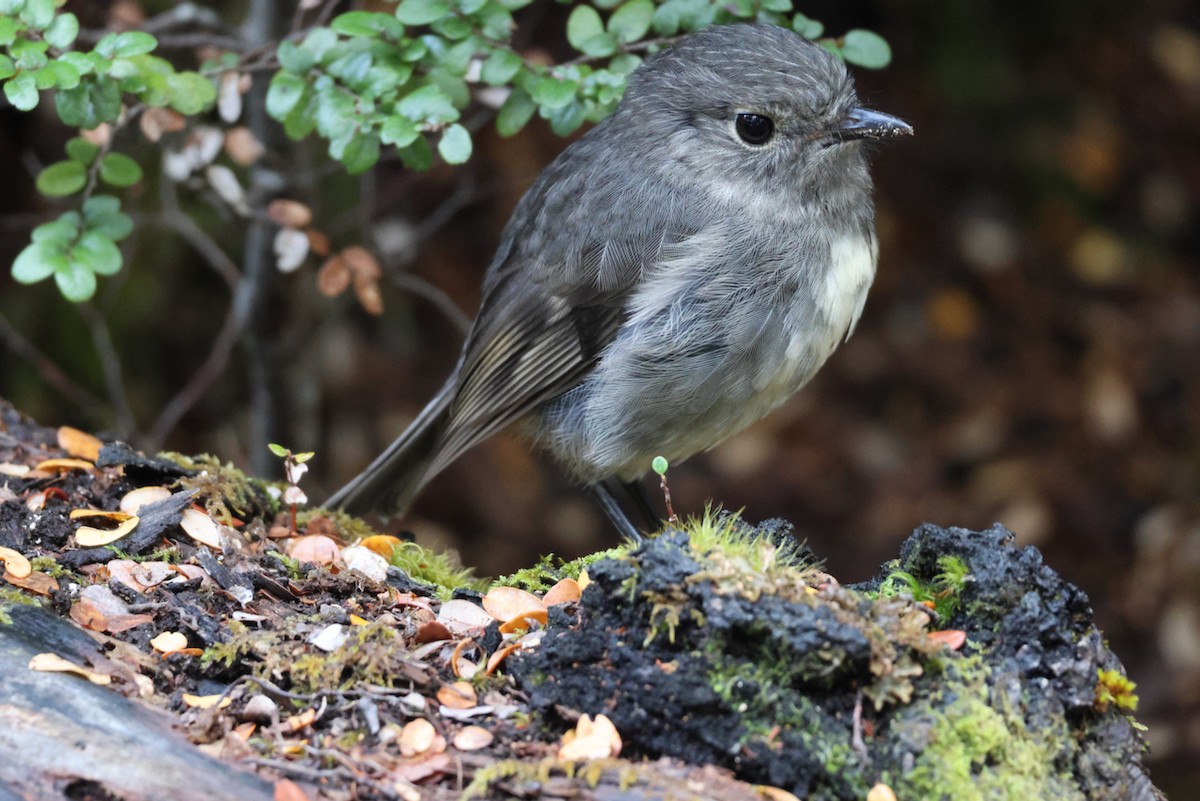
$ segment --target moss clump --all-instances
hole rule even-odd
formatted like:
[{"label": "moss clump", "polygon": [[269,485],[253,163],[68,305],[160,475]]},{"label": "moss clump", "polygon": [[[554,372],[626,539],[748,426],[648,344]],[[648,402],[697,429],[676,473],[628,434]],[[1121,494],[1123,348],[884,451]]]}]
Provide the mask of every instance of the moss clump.
[{"label": "moss clump", "polygon": [[563,578],[577,579],[583,570],[595,562],[610,558],[620,558],[628,552],[630,545],[626,544],[588,555],[569,561],[565,561],[553,554],[542,555],[537,564],[498,578],[489,586],[508,586],[521,588],[530,592],[539,593],[546,591]]},{"label": "moss clump", "polygon": [[275,484],[249,476],[229,463],[221,463],[216,457],[209,455],[188,456],[175,453],[160,454],[190,471],[195,471],[197,475],[181,478],[179,482],[182,487],[197,490],[196,500],[204,504],[206,511],[215,519],[223,524],[232,525],[234,520],[249,520],[257,517],[266,520],[272,519],[279,511],[283,484]]},{"label": "moss clump", "polygon": [[891,732],[903,740],[916,734],[925,744],[908,771],[892,770],[892,782],[899,798],[950,798],[960,801],[1025,801],[1029,799],[1056,799],[1062,801],[1082,801],[1085,797],[1072,779],[1066,747],[1070,740],[1065,722],[1035,731],[1029,729],[1017,702],[1010,702],[989,687],[990,671],[977,655],[955,659],[936,693],[930,693],[903,710],[891,724]]}]

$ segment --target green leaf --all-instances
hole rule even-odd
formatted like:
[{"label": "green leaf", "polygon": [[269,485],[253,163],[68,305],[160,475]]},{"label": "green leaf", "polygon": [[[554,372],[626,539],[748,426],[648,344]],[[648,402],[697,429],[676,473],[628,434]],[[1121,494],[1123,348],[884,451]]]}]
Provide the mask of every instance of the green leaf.
[{"label": "green leaf", "polygon": [[64,244],[58,241],[43,241],[32,243],[24,248],[13,262],[11,273],[15,280],[23,284],[30,284],[43,280],[61,269],[65,269],[68,265]]},{"label": "green leaf", "polygon": [[36,80],[33,74],[29,72],[21,72],[6,82],[4,86],[5,96],[14,107],[22,111],[30,111],[38,105],[39,95],[36,85]]},{"label": "green leaf", "polygon": [[380,138],[383,143],[402,148],[407,146],[419,136],[420,132],[416,124],[411,120],[399,114],[392,114],[385,119],[380,130]]},{"label": "green leaf", "polygon": [[615,75],[623,77],[629,75],[640,66],[643,60],[641,57],[631,53],[625,53],[615,56],[609,63],[608,70]]},{"label": "green leaf", "polygon": [[85,166],[77,161],[69,160],[55,163],[48,166],[41,171],[36,180],[36,185],[39,192],[50,197],[60,197],[70,195],[83,189],[87,181],[87,172]]},{"label": "green leaf", "polygon": [[83,202],[84,225],[87,230],[100,232],[115,241],[123,239],[132,232],[133,222],[129,216],[120,211],[120,201],[115,197],[104,195],[96,195]]},{"label": "green leaf", "polygon": [[9,49],[10,54],[14,59],[18,70],[34,70],[39,69],[47,64],[49,60],[47,56],[48,46],[47,42],[24,39],[18,39]]},{"label": "green leaf", "polygon": [[79,71],[68,62],[60,60],[54,60],[41,69],[35,77],[40,86],[43,81],[47,81],[45,88],[72,89],[79,85],[81,78]]},{"label": "green leaf", "polygon": [[407,25],[426,25],[447,15],[450,11],[450,3],[446,0],[402,0],[396,10],[395,15],[399,20]]},{"label": "green leaf", "polygon": [[679,31],[682,21],[682,15],[679,3],[669,1],[657,7],[652,18],[652,25],[655,33],[661,36],[672,36]]},{"label": "green leaf", "polygon": [[410,169],[417,171],[426,171],[433,165],[433,154],[426,137],[419,137],[406,147],[398,151],[404,165]]},{"label": "green leaf", "polygon": [[185,115],[199,114],[212,106],[216,99],[216,89],[212,81],[196,72],[181,72],[167,76],[168,103],[176,110]]},{"label": "green leaf", "polygon": [[277,49],[276,56],[282,69],[295,74],[302,74],[313,68],[316,63],[316,58],[309,52],[301,48],[292,41],[284,40]]},{"label": "green leaf", "polygon": [[439,18],[430,24],[431,29],[440,34],[449,40],[456,41],[466,38],[473,30],[473,25],[469,19],[454,15]]},{"label": "green leaf", "polygon": [[95,273],[102,275],[113,275],[120,270],[122,263],[122,257],[119,249],[110,237],[103,232],[96,230],[89,230],[82,235],[79,241],[70,252],[70,258]]},{"label": "green leaf", "polygon": [[574,100],[579,88],[578,82],[558,79],[551,76],[547,76],[536,83],[533,89],[532,95],[534,100],[545,109],[552,110],[563,108]]},{"label": "green leaf", "polygon": [[786,13],[792,11],[792,0],[762,0],[761,4],[761,8],[767,11]]},{"label": "green leaf", "polygon": [[40,225],[33,230],[31,237],[33,242],[42,242],[59,243],[55,246],[63,248],[65,253],[65,248],[79,233],[80,216],[78,212],[71,211],[63,214],[57,219]]},{"label": "green leaf", "polygon": [[339,43],[337,33],[328,28],[318,27],[309,32],[299,47],[308,55],[314,65],[323,61],[328,52]]},{"label": "green leaf", "polygon": [[592,5],[579,5],[574,7],[567,20],[567,37],[569,44],[577,50],[582,52],[584,43],[593,37],[604,33],[604,26],[599,14]]},{"label": "green leaf", "polygon": [[351,137],[338,158],[343,164],[349,174],[354,175],[361,174],[376,164],[380,154],[380,138],[373,133],[361,133],[358,135]]},{"label": "green leaf", "polygon": [[274,443],[268,443],[268,447],[272,454],[280,458],[285,458],[288,454],[288,449],[281,445]]},{"label": "green leaf", "polygon": [[68,156],[73,160],[81,163],[89,166],[96,156],[99,150],[98,146],[81,137],[74,137],[67,141],[65,148]]},{"label": "green leaf", "polygon": [[841,50],[846,62],[870,69],[879,69],[885,67],[890,63],[892,55],[890,46],[882,37],[873,32],[861,29],[852,29],[844,36]]},{"label": "green leaf", "polygon": [[578,102],[569,102],[569,103],[552,111],[548,118],[551,129],[557,136],[565,136],[573,132],[580,127],[586,118],[587,110],[583,104]]},{"label": "green leaf", "polygon": [[615,34],[605,33],[590,38],[584,42],[579,49],[586,55],[591,57],[600,58],[612,55],[616,52],[619,46],[618,38]]},{"label": "green leaf", "polygon": [[24,7],[19,14],[19,18],[35,30],[42,31],[48,28],[54,20],[55,10],[54,0],[25,0]]},{"label": "green leaf", "polygon": [[507,49],[496,49],[483,62],[481,70],[481,77],[482,81],[492,86],[500,86],[505,85],[514,77],[524,64],[523,59],[516,53]]},{"label": "green leaf", "polygon": [[78,35],[80,26],[76,15],[70,12],[59,14],[43,35],[45,41],[53,47],[62,50],[73,44]]},{"label": "green leaf", "polygon": [[16,38],[17,34],[23,30],[25,26],[15,18],[0,10],[0,46],[6,47],[12,45]]},{"label": "green leaf", "polygon": [[613,12],[608,23],[608,31],[616,35],[622,43],[631,43],[644,37],[650,28],[656,7],[652,0],[627,0]]},{"label": "green leaf", "polygon": [[396,108],[399,113],[417,122],[451,122],[459,118],[459,113],[447,95],[438,85],[427,85],[412,92],[399,101]]},{"label": "green leaf", "polygon": [[507,41],[510,37],[515,26],[511,13],[505,6],[495,2],[488,2],[475,17],[476,22],[482,35],[490,39],[498,41]]},{"label": "green leaf", "polygon": [[64,266],[54,272],[54,278],[59,289],[66,299],[75,302],[80,302],[90,299],[95,293],[97,281],[95,272],[82,264],[68,260]]},{"label": "green leaf", "polygon": [[119,187],[127,187],[137,183],[143,177],[142,169],[138,163],[128,156],[121,153],[110,152],[104,156],[100,163],[99,174],[101,180],[111,185]]},{"label": "green leaf", "polygon": [[665,475],[669,467],[668,459],[660,455],[654,457],[652,461],[652,470],[657,474],[661,476]]},{"label": "green leaf", "polygon": [[[157,40],[153,35],[140,31],[127,31],[116,35],[115,40],[112,45],[111,52],[104,55],[109,58],[126,58],[152,52],[157,46]],[[96,49],[100,50],[99,43]]]},{"label": "green leaf", "polygon": [[437,148],[439,153],[447,164],[463,164],[470,158],[472,151],[472,141],[469,132],[461,124],[453,124],[446,129],[439,140]]},{"label": "green leaf", "polygon": [[460,116],[457,109],[464,108],[469,104],[471,96],[469,87],[464,79],[458,75],[440,67],[435,67],[429,71],[427,77],[431,83],[437,86],[449,99],[451,103],[455,108],[454,117],[443,121],[452,121]]},{"label": "green leaf", "polygon": [[271,80],[266,98],[266,110],[269,115],[278,120],[283,120],[300,101],[308,87],[307,82],[302,78],[287,72],[279,72]]},{"label": "green leaf", "polygon": [[96,127],[101,123],[115,120],[120,111],[121,103],[120,91],[117,85],[110,81],[87,80],[75,88],[56,92],[54,96],[59,116],[67,126],[89,130]]},{"label": "green leaf", "polygon": [[12,59],[5,55],[0,53],[0,80],[7,79],[16,73],[16,66]]},{"label": "green leaf", "polygon": [[509,137],[520,131],[528,122],[536,110],[536,104],[527,92],[519,88],[514,88],[499,110],[496,119],[496,130],[503,137]]},{"label": "green leaf", "polygon": [[824,25],[820,22],[809,18],[802,14],[798,13],[794,15],[792,22],[792,30],[801,36],[809,39],[814,40],[820,37],[824,31]]},{"label": "green leaf", "polygon": [[372,37],[382,35],[395,39],[404,35],[404,25],[393,15],[374,12],[352,11],[341,14],[333,19],[329,26],[335,31],[348,36],[363,36]]}]

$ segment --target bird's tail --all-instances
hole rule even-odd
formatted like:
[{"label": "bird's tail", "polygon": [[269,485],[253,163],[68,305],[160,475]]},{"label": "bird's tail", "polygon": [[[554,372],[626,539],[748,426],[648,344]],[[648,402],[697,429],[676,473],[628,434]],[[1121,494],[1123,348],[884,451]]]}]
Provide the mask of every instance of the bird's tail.
[{"label": "bird's tail", "polygon": [[396,440],[361,473],[332,495],[325,503],[326,507],[342,509],[353,514],[362,514],[373,511],[388,516],[405,512],[427,481],[433,477],[430,468],[438,453],[449,416],[449,408],[453,395],[454,383],[451,379],[439,392]]}]

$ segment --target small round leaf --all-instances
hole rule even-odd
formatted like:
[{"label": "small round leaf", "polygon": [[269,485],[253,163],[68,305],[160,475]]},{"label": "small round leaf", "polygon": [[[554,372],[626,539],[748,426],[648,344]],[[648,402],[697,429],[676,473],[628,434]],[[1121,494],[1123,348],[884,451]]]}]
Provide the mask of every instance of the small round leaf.
[{"label": "small round leaf", "polygon": [[52,197],[60,197],[72,194],[83,189],[87,180],[86,168],[81,162],[70,160],[49,165],[40,172],[36,180],[38,191],[45,195]]},{"label": "small round leaf", "polygon": [[599,14],[594,7],[587,5],[578,5],[572,10],[567,22],[567,34],[568,42],[577,50],[582,51],[583,45],[587,40],[604,32],[604,27]]},{"label": "small round leaf", "polygon": [[102,181],[111,185],[119,187],[129,187],[142,179],[142,170],[139,164],[130,157],[120,153],[108,153],[103,158],[100,164],[99,174]]},{"label": "small round leaf", "polygon": [[611,16],[608,23],[608,31],[614,34],[623,43],[629,43],[641,39],[649,30],[655,10],[655,6],[652,0],[627,0]]},{"label": "small round leaf", "polygon": [[20,72],[4,84],[4,93],[10,103],[20,111],[29,111],[37,106],[39,99],[35,76],[29,72]]},{"label": "small round leaf", "polygon": [[57,49],[65,49],[73,43],[78,35],[80,26],[75,14],[67,12],[58,15],[43,34],[44,40]]},{"label": "small round leaf", "polygon": [[402,0],[395,12],[395,16],[406,25],[426,25],[446,16],[450,10],[450,4],[445,0]]},{"label": "small round leaf", "polygon": [[90,299],[94,294],[96,289],[96,273],[80,263],[68,261],[64,267],[55,271],[54,277],[60,291],[69,301],[80,302]]},{"label": "small round leaf", "polygon": [[70,255],[73,261],[100,275],[112,275],[120,270],[122,262],[120,251],[112,239],[102,232],[95,230],[90,230],[82,235],[79,241],[71,251]]},{"label": "small round leaf", "polygon": [[892,56],[890,46],[880,35],[870,31],[859,29],[854,29],[847,32],[843,40],[842,53],[846,61],[852,64],[871,69],[879,69],[887,66]]},{"label": "small round leaf", "polygon": [[461,124],[455,124],[448,127],[442,135],[438,143],[438,152],[448,164],[463,164],[470,158],[472,151],[472,142],[469,132]]},{"label": "small round leaf", "polygon": [[61,269],[66,269],[67,259],[59,242],[43,241],[33,243],[25,247],[13,262],[11,273],[15,280],[24,284],[31,284],[42,280]]}]

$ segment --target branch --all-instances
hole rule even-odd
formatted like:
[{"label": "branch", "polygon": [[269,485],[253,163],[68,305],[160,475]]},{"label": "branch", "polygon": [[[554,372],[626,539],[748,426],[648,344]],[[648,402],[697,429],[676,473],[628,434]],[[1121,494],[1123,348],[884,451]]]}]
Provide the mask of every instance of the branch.
[{"label": "branch", "polygon": [[96,415],[99,409],[106,405],[102,399],[74,381],[9,322],[4,316],[0,313],[0,339],[15,355],[31,365],[40,374],[42,378],[62,396],[89,413]]}]

